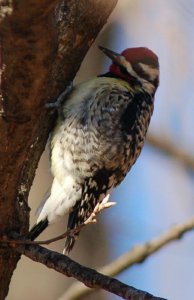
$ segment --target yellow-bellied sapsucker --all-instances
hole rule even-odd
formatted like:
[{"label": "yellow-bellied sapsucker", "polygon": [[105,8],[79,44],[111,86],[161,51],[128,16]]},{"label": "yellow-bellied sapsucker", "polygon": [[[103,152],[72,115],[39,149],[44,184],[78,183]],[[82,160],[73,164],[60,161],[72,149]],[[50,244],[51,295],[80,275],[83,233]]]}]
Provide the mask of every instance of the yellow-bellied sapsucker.
[{"label": "yellow-bellied sapsucker", "polygon": [[[51,223],[55,222],[58,217],[69,214],[68,229],[73,229],[88,218],[96,205],[100,201],[116,186],[122,181],[138,157],[143,146],[154,105],[154,97],[159,81],[159,65],[157,56],[150,50],[143,47],[126,49],[120,55],[103,47],[99,47],[112,61],[108,72],[78,85],[74,87],[60,107],[58,121],[51,138],[51,169],[54,177],[50,193],[41,210],[36,224],[28,234],[31,239],[35,238]],[[75,237],[68,237],[66,241],[66,251],[71,251],[75,241]]]}]

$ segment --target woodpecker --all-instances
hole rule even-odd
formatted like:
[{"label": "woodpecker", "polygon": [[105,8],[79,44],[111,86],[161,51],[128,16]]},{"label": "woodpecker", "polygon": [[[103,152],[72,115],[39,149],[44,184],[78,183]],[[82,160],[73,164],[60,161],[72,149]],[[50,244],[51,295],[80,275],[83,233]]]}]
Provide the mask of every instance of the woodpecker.
[{"label": "woodpecker", "polygon": [[[99,45],[100,50],[112,60],[108,72],[75,86],[62,102],[59,110],[57,123],[52,133],[50,146],[51,150],[51,170],[54,177],[50,194],[42,206],[36,225],[30,231],[29,238],[33,240],[50,224],[55,222],[60,217],[69,214],[67,229],[74,229],[90,216],[98,202],[102,201],[107,194],[122,181],[137,159],[142,149],[153,110],[155,93],[159,83],[159,67],[158,56],[146,47],[130,48],[126,49],[120,54]],[[69,236],[66,240],[65,248],[68,253],[73,248],[75,241],[75,236]]]}]

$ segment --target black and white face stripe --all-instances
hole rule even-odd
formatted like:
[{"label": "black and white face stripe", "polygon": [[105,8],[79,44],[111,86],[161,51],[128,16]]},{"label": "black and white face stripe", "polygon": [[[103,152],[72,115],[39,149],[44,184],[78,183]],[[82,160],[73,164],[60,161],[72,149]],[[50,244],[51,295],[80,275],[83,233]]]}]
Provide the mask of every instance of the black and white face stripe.
[{"label": "black and white face stripe", "polygon": [[130,81],[131,77],[137,80],[142,86],[145,91],[152,95],[154,95],[159,83],[159,64],[157,56],[153,52],[147,48],[143,47],[131,48],[126,49],[120,54],[101,46],[99,46],[100,50],[104,52],[112,61],[112,64],[109,69],[111,73],[118,77],[123,78],[128,81]]},{"label": "black and white face stripe", "polygon": [[159,70],[156,68],[150,65],[149,65],[142,63],[138,63],[138,64],[143,71],[144,74],[146,74],[144,75],[148,77],[148,80],[152,82],[156,80],[157,77],[158,79],[159,75]]},{"label": "black and white face stripe", "polygon": [[133,68],[137,75],[142,78],[146,80],[155,85],[156,78],[157,80],[159,76],[159,70],[155,67],[151,65],[150,65],[140,62],[136,63],[133,63]]},{"label": "black and white face stripe", "polygon": [[[135,62],[131,63],[125,60],[125,58],[122,58],[126,61],[123,64],[122,68],[125,69],[128,74],[134,77],[140,82],[147,92],[151,93],[155,92],[153,91],[157,88],[159,81],[158,83],[159,77],[159,69],[155,66],[141,62]],[[121,70],[122,72],[124,71],[122,70]]]}]

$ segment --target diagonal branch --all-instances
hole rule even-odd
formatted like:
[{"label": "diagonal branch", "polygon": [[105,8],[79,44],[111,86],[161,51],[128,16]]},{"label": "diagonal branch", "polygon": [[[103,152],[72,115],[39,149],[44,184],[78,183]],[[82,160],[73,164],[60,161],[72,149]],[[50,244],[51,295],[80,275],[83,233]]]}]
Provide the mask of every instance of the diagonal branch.
[{"label": "diagonal branch", "polygon": [[[99,272],[110,276],[114,276],[118,274],[137,263],[141,263],[152,254],[159,250],[170,242],[181,238],[185,233],[194,229],[194,217],[181,224],[177,225],[173,227],[160,236],[144,244],[136,246],[109,264],[101,268]],[[88,288],[81,283],[76,281],[63,295],[63,299],[76,300],[81,299],[88,294],[94,291]]]},{"label": "diagonal branch", "polygon": [[[126,285],[118,280],[99,273],[92,269],[83,266],[66,256],[42,247],[36,244],[32,245],[12,245],[16,251],[22,254],[35,261],[43,264],[49,268],[51,268],[63,274],[68,277],[73,277],[80,281],[90,288],[100,288],[117,295],[124,299],[133,300],[131,299],[154,300],[165,300],[162,298],[154,297],[154,296],[144,291],[138,290],[131,286]],[[68,297],[64,299],[69,299]]]},{"label": "diagonal branch", "polygon": [[[101,202],[97,204],[93,212],[87,220],[82,224],[73,230],[68,231],[64,234],[56,238],[45,241],[36,242],[23,239],[20,240],[21,237],[14,233],[15,240],[7,240],[6,237],[0,240],[0,245],[5,248],[7,247],[14,248],[18,252],[25,255],[33,260],[41,263],[69,277],[73,277],[77,279],[83,283],[87,286],[91,288],[104,289],[110,292],[122,297],[124,299],[163,299],[155,297],[148,293],[134,288],[123,283],[115,279],[99,273],[96,271],[83,266],[73,261],[66,256],[46,249],[40,246],[38,243],[48,244],[52,242],[65,237],[70,234],[72,235],[79,231],[88,224],[96,222],[96,217],[101,211],[114,205],[114,202],[109,202],[109,193]],[[65,299],[70,299],[69,297],[65,296]]]},{"label": "diagonal branch", "polygon": [[169,155],[177,159],[182,163],[188,168],[194,171],[194,157],[193,157],[185,152],[184,150],[178,148],[164,138],[158,137],[152,134],[148,134],[147,139],[146,139],[149,144],[155,147]]}]

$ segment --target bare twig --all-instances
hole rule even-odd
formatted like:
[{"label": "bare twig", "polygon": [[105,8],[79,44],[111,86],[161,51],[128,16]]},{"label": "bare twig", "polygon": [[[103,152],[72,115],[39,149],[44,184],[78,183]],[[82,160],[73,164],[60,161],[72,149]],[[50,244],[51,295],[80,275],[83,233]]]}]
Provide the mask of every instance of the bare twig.
[{"label": "bare twig", "polygon": [[[111,263],[99,269],[99,272],[105,274],[109,276],[114,276],[135,264],[141,263],[152,254],[160,249],[170,242],[176,240],[180,238],[187,232],[194,229],[194,217],[182,224],[176,225],[160,236],[144,244],[136,246],[126,253],[122,255]],[[81,283],[80,282],[76,282],[66,291],[60,299],[76,300],[80,299],[90,293],[94,291],[88,288]]]},{"label": "bare twig", "polygon": [[10,239],[6,236],[4,236],[1,238],[0,239],[0,244],[19,245],[24,245],[22,244],[28,245],[32,245],[36,244],[43,245],[47,245],[59,240],[66,238],[66,237],[71,235],[72,236],[81,231],[82,228],[89,224],[95,223],[97,222],[96,218],[98,214],[102,212],[103,210],[111,207],[115,205],[116,204],[115,202],[111,202],[109,201],[110,195],[109,193],[101,202],[97,203],[97,204],[92,213],[86,221],[75,228],[70,230],[68,230],[64,233],[53,238],[47,240],[41,241],[33,241],[25,239],[25,237],[23,237],[19,239]]},{"label": "bare twig", "polygon": [[[39,245],[40,241],[38,242],[34,242],[26,240],[20,240],[21,236],[14,234],[16,240],[7,240],[5,236],[1,241],[1,246],[6,248],[8,244],[9,247],[14,249],[21,254],[23,254],[33,260],[41,263],[69,277],[73,277],[79,280],[87,286],[91,288],[103,289],[119,296],[125,299],[162,299],[140,290],[138,290],[119,281],[113,278],[101,274],[94,270],[80,265],[72,260],[66,256],[44,248]],[[74,232],[68,231],[64,234],[56,238],[46,241],[41,242],[47,244],[51,242],[55,241],[60,238],[60,239],[70,234],[75,234],[75,231],[80,231],[82,227],[88,224],[96,222],[96,217],[101,211],[114,205],[114,202],[109,202],[109,195],[107,195],[102,202],[98,203],[90,217],[82,224],[78,227],[74,229]]]},{"label": "bare twig", "polygon": [[148,143],[171,156],[177,159],[187,167],[194,171],[194,157],[192,157],[183,150],[178,148],[164,138],[158,137],[152,134],[148,134],[147,139],[146,139]]},{"label": "bare twig", "polygon": [[[148,299],[157,300],[165,299],[156,297],[148,293],[134,288],[123,283],[116,279],[103,275],[92,269],[83,266],[66,256],[42,247],[36,244],[32,245],[15,245],[14,249],[18,252],[37,262],[39,262],[50,268],[51,268],[69,277],[73,277],[80,281],[90,288],[100,288],[121,297],[121,298],[130,300],[134,299],[150,300]],[[64,299],[69,299],[68,297]]]}]

